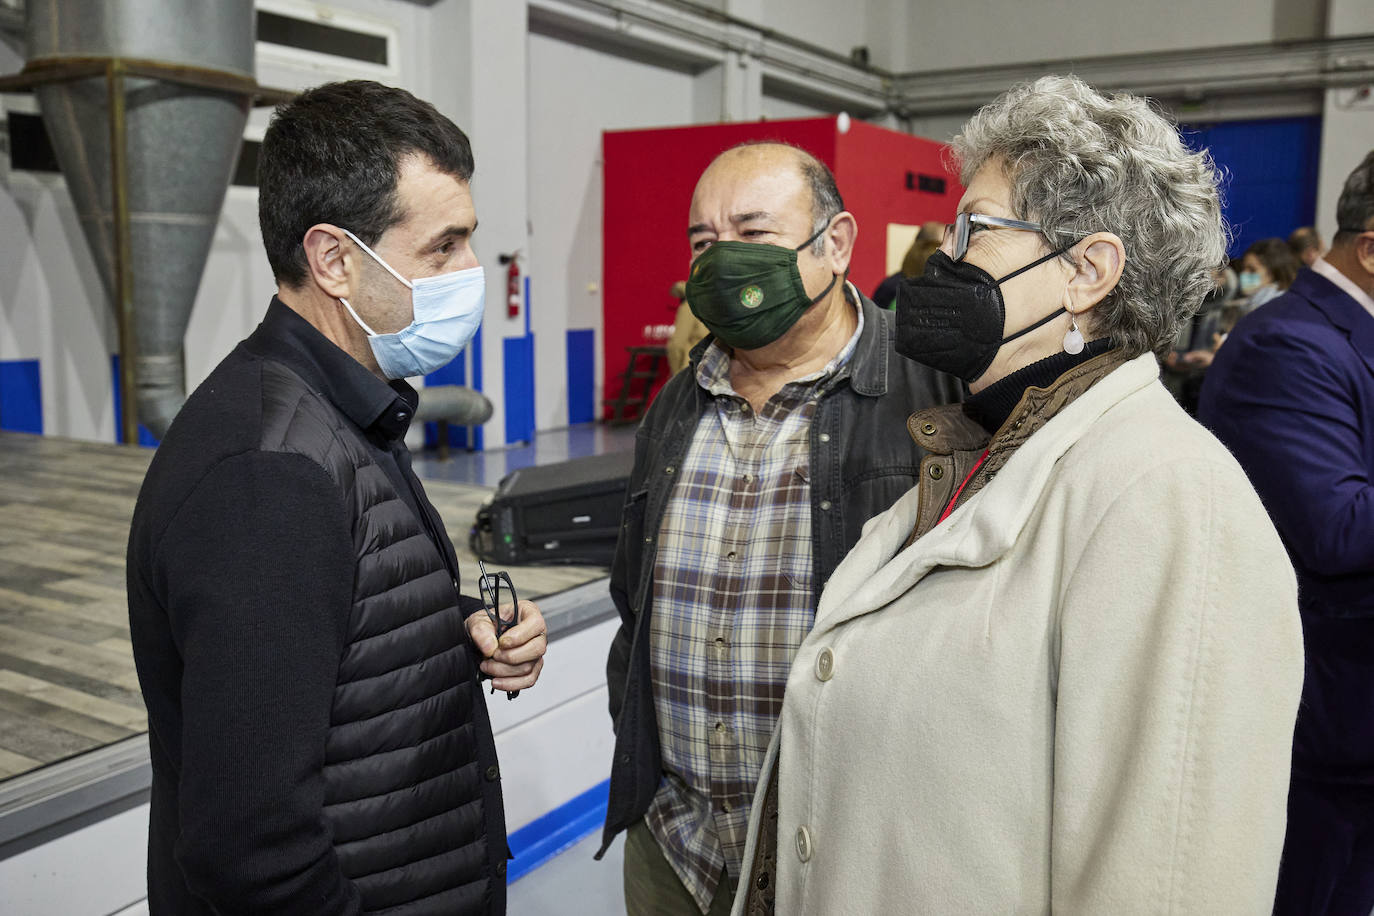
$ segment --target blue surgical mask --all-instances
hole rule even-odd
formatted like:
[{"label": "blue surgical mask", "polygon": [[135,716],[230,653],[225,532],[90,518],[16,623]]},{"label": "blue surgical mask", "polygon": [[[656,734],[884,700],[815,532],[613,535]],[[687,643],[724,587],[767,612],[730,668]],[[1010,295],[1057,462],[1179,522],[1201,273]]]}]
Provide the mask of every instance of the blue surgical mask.
[{"label": "blue surgical mask", "polygon": [[357,324],[367,333],[370,346],[382,372],[389,380],[426,375],[448,364],[463,350],[475,334],[482,319],[484,308],[485,274],[481,266],[408,281],[349,230],[342,230],[363,250],[412,292],[413,321],[396,333],[378,334],[363,322],[346,299],[339,298]]},{"label": "blue surgical mask", "polygon": [[1240,273],[1239,278],[1240,290],[1243,295],[1250,295],[1260,288],[1262,284],[1262,278],[1258,272],[1253,272],[1248,271]]}]

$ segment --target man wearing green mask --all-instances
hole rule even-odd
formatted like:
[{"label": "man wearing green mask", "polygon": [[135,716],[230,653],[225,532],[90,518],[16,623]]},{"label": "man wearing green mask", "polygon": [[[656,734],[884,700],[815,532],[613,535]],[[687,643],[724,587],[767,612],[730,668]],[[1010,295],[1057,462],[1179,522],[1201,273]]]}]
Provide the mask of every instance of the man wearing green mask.
[{"label": "man wearing green mask", "polygon": [[702,174],[691,202],[687,231],[692,261],[687,288],[689,306],[711,332],[654,401],[637,435],[636,456],[610,588],[623,622],[607,661],[610,710],[618,734],[602,853],[617,833],[626,829],[625,889],[628,914],[727,913],[734,895],[753,795],[795,651],[811,626],[821,586],[858,538],[864,521],[883,511],[914,485],[924,454],[904,428],[914,410],[961,399],[962,384],[893,353],[893,319],[845,280],[858,231],[826,166],[802,149],[778,143],[752,143],[726,150]]}]

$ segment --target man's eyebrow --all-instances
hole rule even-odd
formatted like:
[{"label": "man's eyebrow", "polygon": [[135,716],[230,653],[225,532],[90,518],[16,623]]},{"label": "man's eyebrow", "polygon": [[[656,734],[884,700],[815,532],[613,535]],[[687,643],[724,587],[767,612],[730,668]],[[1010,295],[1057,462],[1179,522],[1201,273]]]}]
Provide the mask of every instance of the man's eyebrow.
[{"label": "man's eyebrow", "polygon": [[426,244],[426,248],[433,247],[448,239],[453,238],[459,239],[471,236],[476,230],[478,224],[476,220],[470,227],[462,225],[454,224],[446,227],[434,235]]},{"label": "man's eyebrow", "polygon": [[731,223],[738,224],[752,222],[762,220],[768,220],[773,218],[773,214],[766,211],[750,211],[744,213],[736,214],[731,216]]},{"label": "man's eyebrow", "polygon": [[702,223],[690,225],[687,231],[688,237],[701,232],[709,231],[709,225]]}]

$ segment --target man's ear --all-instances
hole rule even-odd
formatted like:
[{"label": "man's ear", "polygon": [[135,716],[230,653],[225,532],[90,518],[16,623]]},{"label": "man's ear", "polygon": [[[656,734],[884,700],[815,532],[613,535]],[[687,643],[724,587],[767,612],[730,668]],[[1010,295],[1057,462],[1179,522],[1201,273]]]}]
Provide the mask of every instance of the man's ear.
[{"label": "man's ear", "polygon": [[1370,281],[1374,283],[1374,232],[1366,232],[1356,238],[1354,249],[1356,258],[1360,266],[1369,277]]},{"label": "man's ear", "polygon": [[853,254],[857,237],[857,223],[853,215],[847,211],[843,211],[832,220],[826,232],[827,252],[832,273],[841,276],[846,274]]},{"label": "man's ear", "polygon": [[1109,232],[1096,232],[1076,244],[1071,253],[1077,265],[1070,277],[1063,304],[1066,309],[1076,317],[1084,317],[1118,285],[1124,267],[1125,257],[1124,245],[1118,236]]},{"label": "man's ear", "polygon": [[352,295],[352,285],[350,281],[350,264],[353,254],[350,246],[344,244],[348,237],[337,226],[321,223],[310,227],[305,234],[302,244],[311,277],[316,286],[331,298],[344,298]]}]

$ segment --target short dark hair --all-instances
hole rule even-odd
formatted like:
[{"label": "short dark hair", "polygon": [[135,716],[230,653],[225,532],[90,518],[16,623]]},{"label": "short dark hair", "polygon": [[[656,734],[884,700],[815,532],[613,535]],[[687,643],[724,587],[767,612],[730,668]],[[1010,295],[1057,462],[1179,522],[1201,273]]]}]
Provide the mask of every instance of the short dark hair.
[{"label": "short dark hair", "polygon": [[1302,265],[1284,240],[1276,237],[1262,238],[1250,245],[1245,252],[1246,256],[1253,255],[1263,264],[1277,287],[1286,291],[1295,279]]},{"label": "short dark hair", "polygon": [[401,163],[414,155],[425,155],[437,169],[467,183],[475,170],[470,143],[462,130],[433,107],[405,90],[366,80],[327,83],[306,91],[276,109],[261,146],[258,165],[259,223],[269,263],[278,284],[295,289],[306,281],[309,271],[302,243],[306,231],[314,224],[327,223],[348,229],[371,247],[387,229],[406,217],[395,198]]},{"label": "short dark hair", "polygon": [[1371,150],[1348,177],[1337,203],[1336,212],[1338,230],[1332,243],[1342,243],[1351,239],[1357,234],[1374,228],[1374,150]]},{"label": "short dark hair", "polygon": [[1306,251],[1315,248],[1320,250],[1321,244],[1320,235],[1314,226],[1304,226],[1296,229],[1290,234],[1287,241],[1290,248],[1295,255],[1299,257]]},{"label": "short dark hair", "polygon": [[[756,146],[774,146],[788,148],[796,154],[799,169],[810,191],[812,215],[812,233],[819,232],[837,215],[844,210],[844,203],[833,174],[826,164],[809,151],[795,144],[779,140],[749,140],[729,148],[725,152]],[[824,238],[818,238],[811,245],[812,254],[821,255],[824,251]]]}]

